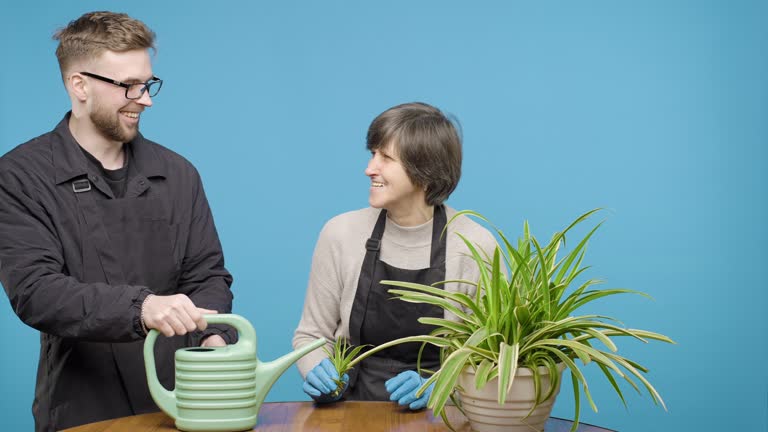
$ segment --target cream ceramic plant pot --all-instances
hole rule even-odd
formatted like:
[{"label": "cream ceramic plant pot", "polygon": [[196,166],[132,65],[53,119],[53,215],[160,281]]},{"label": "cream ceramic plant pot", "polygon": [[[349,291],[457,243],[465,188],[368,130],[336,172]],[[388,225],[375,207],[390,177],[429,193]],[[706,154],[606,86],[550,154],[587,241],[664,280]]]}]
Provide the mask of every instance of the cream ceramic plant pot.
[{"label": "cream ceramic plant pot", "polygon": [[[526,368],[518,368],[512,387],[503,405],[498,404],[498,378],[488,381],[484,387],[479,390],[475,388],[475,372],[469,368],[465,368],[459,377],[458,382],[462,406],[469,420],[472,430],[478,432],[539,432],[544,430],[544,426],[550,415],[556,397],[560,389],[559,383],[552,396],[547,400],[538,405],[535,410],[528,415],[535,401],[534,383],[531,370]],[[551,386],[547,368],[540,369],[541,376],[542,394],[546,394]],[[565,366],[561,363],[558,368],[561,378]]]}]

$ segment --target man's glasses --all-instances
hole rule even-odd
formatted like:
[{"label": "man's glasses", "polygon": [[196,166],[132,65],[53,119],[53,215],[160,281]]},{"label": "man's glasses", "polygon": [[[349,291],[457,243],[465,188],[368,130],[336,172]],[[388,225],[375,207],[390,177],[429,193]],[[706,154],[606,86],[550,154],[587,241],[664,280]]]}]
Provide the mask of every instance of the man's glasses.
[{"label": "man's glasses", "polygon": [[125,96],[128,99],[133,100],[140,99],[146,91],[148,92],[150,97],[156,96],[159,92],[162,86],[163,81],[160,79],[154,76],[146,82],[142,83],[133,83],[131,84],[118,81],[102,76],[88,72],[79,72],[83,75],[109,83],[126,89]]}]

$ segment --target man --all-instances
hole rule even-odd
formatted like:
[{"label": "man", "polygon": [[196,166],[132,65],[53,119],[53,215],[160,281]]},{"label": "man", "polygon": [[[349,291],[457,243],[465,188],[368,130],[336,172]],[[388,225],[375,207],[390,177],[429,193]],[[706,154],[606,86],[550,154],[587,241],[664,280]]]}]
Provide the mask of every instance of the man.
[{"label": "man", "polygon": [[141,116],[163,84],[153,73],[148,50],[154,49],[154,33],[141,22],[121,13],[96,12],[85,14],[54,34],[59,43],[56,53],[72,108],[54,130],[15,148],[0,159],[0,279],[16,314],[27,324],[41,332],[41,347],[33,411],[37,431],[51,431],[96,421],[158,410],[147,389],[142,350],[147,329],[156,329],[168,337],[159,339],[156,350],[158,376],[165,387],[173,387],[173,351],[184,345],[222,346],[236,341],[236,333],[228,327],[208,327],[202,314],[231,311],[231,276],[224,267],[223,254],[199,175],[190,163],[171,151],[143,137],[138,131]]}]

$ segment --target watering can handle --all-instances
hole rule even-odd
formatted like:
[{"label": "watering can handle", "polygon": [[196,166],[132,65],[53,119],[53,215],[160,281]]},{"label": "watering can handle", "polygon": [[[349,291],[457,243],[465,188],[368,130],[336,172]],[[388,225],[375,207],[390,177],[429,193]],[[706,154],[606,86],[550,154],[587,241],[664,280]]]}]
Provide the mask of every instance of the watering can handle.
[{"label": "watering can handle", "polygon": [[[204,317],[208,324],[225,324],[233,326],[238,332],[238,341],[235,345],[255,351],[256,349],[256,333],[254,328],[249,321],[241,316],[233,314],[205,314]],[[241,345],[251,345],[249,348]]]},{"label": "watering can handle", "polygon": [[[157,377],[154,354],[154,345],[157,338],[160,333],[155,329],[150,329],[144,343],[144,356],[146,373],[150,392],[157,405],[167,414],[173,418],[178,418],[178,411],[176,405],[176,399],[174,393],[164,388]],[[234,327],[238,330],[239,340],[235,345],[241,348],[255,352],[256,348],[256,335],[255,330],[251,324],[244,318],[238,315],[230,314],[207,314],[203,316],[209,324],[226,324]]]},{"label": "watering can handle", "polygon": [[148,386],[152,397],[156,403],[166,414],[175,419],[178,417],[178,410],[176,406],[176,399],[174,393],[164,388],[157,377],[154,354],[154,345],[157,338],[160,333],[154,329],[150,329],[145,340],[143,348],[146,374],[148,382]]}]

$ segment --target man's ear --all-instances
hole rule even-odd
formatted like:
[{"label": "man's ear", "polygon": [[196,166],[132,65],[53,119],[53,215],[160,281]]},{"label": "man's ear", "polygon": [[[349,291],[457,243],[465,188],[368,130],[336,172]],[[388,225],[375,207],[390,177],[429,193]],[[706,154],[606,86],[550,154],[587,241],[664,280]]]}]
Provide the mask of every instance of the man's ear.
[{"label": "man's ear", "polygon": [[69,75],[68,80],[69,84],[68,85],[72,94],[77,101],[84,102],[87,98],[87,92],[88,92],[86,80],[85,80],[84,76],[78,73],[73,73]]}]

